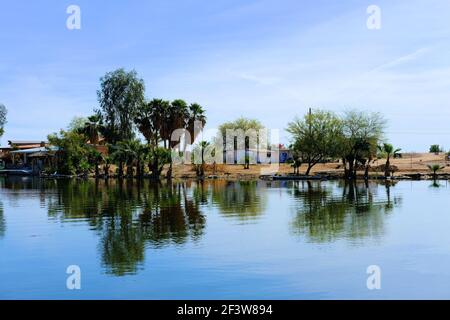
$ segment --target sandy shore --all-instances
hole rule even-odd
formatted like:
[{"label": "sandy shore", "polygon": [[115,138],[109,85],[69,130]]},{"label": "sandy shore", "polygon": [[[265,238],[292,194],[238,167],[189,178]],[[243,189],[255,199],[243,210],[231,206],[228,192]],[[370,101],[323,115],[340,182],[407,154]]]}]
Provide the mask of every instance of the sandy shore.
[{"label": "sandy shore", "polygon": [[[427,165],[430,164],[439,164],[445,168],[438,172],[442,175],[450,175],[450,161],[446,161],[446,155],[442,153],[437,155],[432,153],[404,153],[400,159],[391,159],[391,165],[398,169],[393,175],[399,177],[415,174],[430,175],[431,173]],[[262,175],[269,167],[268,165],[250,165],[250,169],[245,169],[242,164],[235,165],[217,165],[215,172],[211,166],[208,166],[204,176],[213,176],[218,178],[235,179],[255,179]],[[344,172],[341,162],[333,162],[335,163],[317,164],[313,169],[311,174],[321,174],[342,175]],[[192,165],[179,165],[173,167],[173,174],[174,178],[179,178],[183,179],[190,178],[196,178],[196,174]],[[280,175],[293,174],[293,168],[288,164],[280,164],[276,173]],[[386,159],[378,159],[370,166],[375,167],[385,164]],[[371,177],[383,176],[383,172],[372,169],[370,173]],[[300,169],[300,174],[304,174],[307,167],[305,164]],[[364,174],[361,170],[360,175]]]}]

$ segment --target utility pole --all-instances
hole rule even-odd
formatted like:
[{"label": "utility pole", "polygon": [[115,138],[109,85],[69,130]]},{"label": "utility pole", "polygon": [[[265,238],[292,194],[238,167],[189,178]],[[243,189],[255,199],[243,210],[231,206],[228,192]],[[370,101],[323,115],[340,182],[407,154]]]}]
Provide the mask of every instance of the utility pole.
[{"label": "utility pole", "polygon": [[312,131],[311,127],[311,123],[312,117],[311,119],[312,115],[312,110],[313,109],[309,108],[309,133],[311,137],[311,129]]}]

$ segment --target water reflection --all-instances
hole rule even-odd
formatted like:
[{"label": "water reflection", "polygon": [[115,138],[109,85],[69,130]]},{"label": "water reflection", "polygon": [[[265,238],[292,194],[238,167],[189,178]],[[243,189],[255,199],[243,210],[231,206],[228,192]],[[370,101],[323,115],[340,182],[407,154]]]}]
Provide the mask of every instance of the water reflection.
[{"label": "water reflection", "polygon": [[[45,208],[49,219],[65,224],[74,223],[85,223],[97,236],[100,262],[106,272],[117,276],[136,273],[143,267],[148,248],[159,249],[171,246],[180,246],[201,241],[206,229],[207,217],[215,208],[231,228],[230,221],[239,224],[258,224],[263,214],[267,214],[268,201],[279,201],[281,195],[289,195],[277,205],[283,212],[293,208],[295,215],[290,225],[293,235],[304,235],[310,241],[323,243],[345,238],[354,240],[381,236],[384,231],[384,218],[401,200],[399,196],[392,198],[391,193],[392,184],[328,182],[278,182],[248,181],[234,182],[222,180],[202,181],[186,181],[175,183],[156,183],[148,181],[58,180],[23,179],[0,179],[0,183],[9,203],[19,202],[21,198],[38,198],[41,208]],[[4,235],[6,228],[3,207],[0,201],[0,237]],[[271,189],[276,189],[277,193],[267,192]]]},{"label": "water reflection", "polygon": [[337,183],[303,182],[295,183],[290,192],[297,201],[295,208],[296,213],[292,225],[293,234],[305,235],[310,242],[330,242],[340,239],[358,240],[368,237],[379,237],[384,233],[384,227],[385,215],[392,211],[394,207],[402,201],[398,195],[392,200],[390,190],[393,183],[389,182],[383,184],[375,183],[352,183],[342,181]]},{"label": "water reflection", "polygon": [[189,240],[198,242],[204,231],[206,219],[199,206],[199,202],[196,198],[189,195],[187,183],[171,184],[157,184],[146,181],[138,183],[111,181],[107,182],[103,181],[60,181],[57,188],[58,192],[55,197],[51,197],[47,205],[49,216],[60,219],[64,222],[82,219],[86,219],[100,238],[99,249],[101,253],[102,263],[106,268],[108,272],[118,275],[136,272],[144,260],[145,247],[147,243],[156,248],[171,244],[180,245]]},{"label": "water reflection", "polygon": [[244,181],[236,182],[217,180],[212,183],[212,201],[220,210],[221,214],[227,217],[237,220],[242,223],[255,221],[264,212],[266,205],[265,193],[266,189],[260,182],[254,181]]},{"label": "water reflection", "polygon": [[1,200],[0,203],[0,238],[2,238],[4,236],[6,228],[6,224],[4,216],[3,202]]}]

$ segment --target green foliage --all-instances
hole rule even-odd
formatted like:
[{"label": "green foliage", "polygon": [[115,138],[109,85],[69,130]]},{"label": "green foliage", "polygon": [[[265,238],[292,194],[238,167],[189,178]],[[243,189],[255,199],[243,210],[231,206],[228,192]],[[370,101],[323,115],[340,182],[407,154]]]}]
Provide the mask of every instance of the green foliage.
[{"label": "green foliage", "polygon": [[351,110],[346,112],[341,119],[342,123],[342,135],[338,137],[339,143],[339,151],[345,165],[346,177],[349,178],[356,178],[356,167],[357,163],[365,164],[367,170],[371,160],[376,157],[378,143],[382,138],[386,123],[385,119],[378,113],[366,113],[361,111]]},{"label": "green foliage", "polygon": [[2,104],[0,104],[0,137],[3,136],[4,132],[4,127],[7,122],[7,117],[6,119],[7,113],[7,108]]},{"label": "green foliage", "polygon": [[[179,141],[171,141],[173,132],[178,129],[185,130],[186,133],[185,138],[185,145],[193,142],[195,130],[195,122],[199,121],[203,126],[206,121],[205,113],[203,109],[200,105],[195,103],[188,106],[184,100],[178,99],[171,102],[158,99],[153,99],[140,107],[136,112],[134,119],[136,126],[147,141],[152,160],[151,166],[152,175],[156,178],[156,174],[161,171],[159,162],[163,159],[165,160],[167,154],[169,155],[168,162],[170,166],[167,177],[171,177],[172,160],[170,151],[179,145]],[[159,149],[161,141],[168,154],[164,153]],[[190,141],[186,138],[190,136]]]},{"label": "green foliage", "polygon": [[439,171],[445,168],[446,167],[439,165],[441,164],[429,164],[426,166],[430,169],[429,170],[433,172],[433,176],[436,177],[438,171]]},{"label": "green foliage", "polygon": [[[205,152],[210,145],[210,143],[206,141],[200,141],[199,143],[194,146],[192,154],[192,162],[194,165],[196,172],[197,176],[204,176],[205,168]],[[197,159],[201,159],[199,164]]]},{"label": "green foliage", "polygon": [[264,128],[262,124],[257,120],[255,119],[251,119],[243,117],[241,117],[233,121],[224,123],[223,124],[219,126],[219,130],[223,138],[224,137],[226,136],[226,131],[229,130],[243,130],[244,132],[248,130],[255,130],[257,131]]},{"label": "green foliage", "polygon": [[[219,127],[220,138],[227,144],[226,138],[227,139],[226,135],[228,130],[234,130],[232,131],[242,130],[244,134],[246,134],[251,130],[255,131],[256,136],[254,138],[258,141],[253,141],[257,144],[260,139],[267,137],[260,137],[260,130],[265,128],[258,120],[241,117],[233,121],[224,123],[221,125]],[[244,147],[246,154],[244,158],[244,168],[248,170],[250,163],[250,158],[248,155],[248,151],[250,147],[250,137],[245,135]]]},{"label": "green foliage", "polygon": [[432,153],[438,154],[439,153],[442,151],[439,145],[438,144],[434,144],[430,146],[429,152]]},{"label": "green foliage", "polygon": [[342,123],[336,115],[330,112],[318,110],[304,116],[302,119],[296,118],[288,124],[287,131],[292,135],[293,141],[292,147],[298,157],[295,162],[298,169],[300,163],[304,162],[308,164],[308,168],[306,174],[309,174],[311,168],[319,162],[326,158],[331,158],[336,157],[339,153],[339,139],[336,139],[341,135],[342,129]]},{"label": "green foliage", "polygon": [[92,164],[91,160],[95,150],[90,146],[85,143],[85,138],[82,134],[72,131],[67,131],[61,130],[58,135],[55,133],[48,136],[48,140],[50,145],[58,147],[60,149],[57,153],[57,169],[58,173],[71,175],[76,174],[86,173],[92,168]]},{"label": "green foliage", "polygon": [[88,119],[84,117],[74,116],[67,127],[67,131],[80,132],[83,128],[88,120]]},{"label": "green foliage", "polygon": [[108,73],[100,79],[101,83],[101,89],[97,92],[100,108],[96,111],[104,125],[104,136],[107,142],[114,144],[119,141],[128,140],[134,138],[134,118],[137,111],[141,108],[144,103],[144,94],[145,88],[143,80],[138,78],[137,74],[134,70],[127,73],[124,69],[119,69]]},{"label": "green foliage", "polygon": [[391,170],[390,165],[390,161],[391,157],[396,157],[399,153],[401,150],[400,148],[396,149],[394,149],[393,145],[388,143],[384,143],[384,144],[378,147],[379,151],[386,157],[385,172],[385,177],[391,176],[390,175]]},{"label": "green foliage", "polygon": [[77,126],[76,132],[83,134],[86,138],[91,144],[98,144],[100,137],[101,133],[104,132],[104,128],[102,124],[100,115],[96,114],[95,114],[85,119],[83,117],[84,121],[84,122]]}]

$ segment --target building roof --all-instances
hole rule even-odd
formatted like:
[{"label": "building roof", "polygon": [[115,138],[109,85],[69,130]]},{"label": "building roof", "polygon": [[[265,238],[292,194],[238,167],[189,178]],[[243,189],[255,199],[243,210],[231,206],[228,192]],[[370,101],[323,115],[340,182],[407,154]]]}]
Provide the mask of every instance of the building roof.
[{"label": "building roof", "polygon": [[38,144],[47,143],[46,141],[28,140],[8,140],[9,145],[33,145]]},{"label": "building roof", "polygon": [[47,147],[32,148],[28,149],[11,151],[11,153],[16,154],[31,154],[40,152],[59,151],[59,148],[54,146],[51,146]]}]

